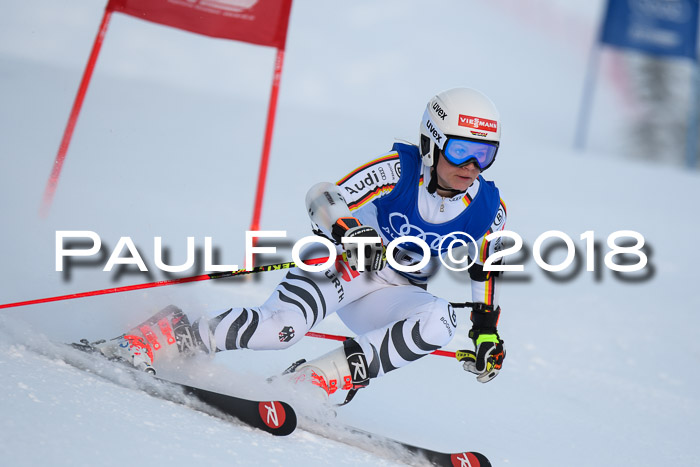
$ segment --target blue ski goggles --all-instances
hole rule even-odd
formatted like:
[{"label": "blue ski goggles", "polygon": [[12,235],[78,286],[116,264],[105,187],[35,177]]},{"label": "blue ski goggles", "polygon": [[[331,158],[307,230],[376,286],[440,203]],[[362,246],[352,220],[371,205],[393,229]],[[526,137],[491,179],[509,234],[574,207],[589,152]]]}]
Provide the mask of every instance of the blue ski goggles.
[{"label": "blue ski goggles", "polygon": [[446,159],[452,164],[456,166],[462,166],[475,161],[482,171],[487,169],[494,162],[499,145],[499,142],[494,142],[470,139],[462,139],[448,136],[446,143],[443,149],[443,153]]}]

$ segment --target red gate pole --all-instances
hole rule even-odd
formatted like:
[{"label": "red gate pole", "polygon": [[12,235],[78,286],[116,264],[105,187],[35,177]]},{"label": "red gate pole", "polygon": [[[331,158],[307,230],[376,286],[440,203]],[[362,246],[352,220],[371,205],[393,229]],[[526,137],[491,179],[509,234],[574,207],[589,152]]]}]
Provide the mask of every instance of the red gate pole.
[{"label": "red gate pole", "polygon": [[108,5],[105,10],[103,18],[96,37],[70,114],[51,172],[48,182],[46,186],[40,211],[40,215],[43,219],[48,215],[56,189],[61,171],[72,136],[93,71],[107,30],[112,11],[110,10]]},{"label": "red gate pole", "polygon": [[[268,110],[267,121],[259,170],[253,214],[250,229],[252,231],[259,230],[261,213],[266,181],[266,177],[267,173],[275,119],[278,96],[282,70],[284,54],[284,49],[278,48],[276,56],[270,100]],[[253,267],[254,265],[245,265]]]}]

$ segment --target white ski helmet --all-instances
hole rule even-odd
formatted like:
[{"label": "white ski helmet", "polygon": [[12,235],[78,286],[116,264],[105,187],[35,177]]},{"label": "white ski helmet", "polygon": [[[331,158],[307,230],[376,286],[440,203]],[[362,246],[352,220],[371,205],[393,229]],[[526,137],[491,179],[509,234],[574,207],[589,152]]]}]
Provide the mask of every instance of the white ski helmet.
[{"label": "white ski helmet", "polygon": [[[420,127],[420,151],[424,165],[431,167],[436,163],[440,150],[455,165],[465,164],[476,160],[482,171],[487,169],[494,162],[500,141],[501,129],[500,115],[493,102],[481,92],[470,88],[460,87],[443,91],[431,99],[427,105]],[[477,147],[483,150],[477,152]]]}]

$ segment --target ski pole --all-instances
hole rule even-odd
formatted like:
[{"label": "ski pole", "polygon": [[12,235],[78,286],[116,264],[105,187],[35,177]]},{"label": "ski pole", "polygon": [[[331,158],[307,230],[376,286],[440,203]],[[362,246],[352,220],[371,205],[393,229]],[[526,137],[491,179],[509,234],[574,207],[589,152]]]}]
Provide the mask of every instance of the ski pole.
[{"label": "ski pole", "polygon": [[[304,334],[309,337],[327,339],[329,340],[344,341],[351,337],[324,333],[320,333],[311,331]],[[430,354],[441,356],[456,358],[456,352],[452,351],[436,350]]]},{"label": "ski pole", "polygon": [[[310,331],[305,334],[306,336],[315,338],[319,338],[338,341],[345,341],[351,337],[332,334]],[[430,354],[448,357],[452,358],[456,358],[456,352],[452,351],[436,350]],[[475,304],[472,302],[461,302],[457,303],[453,302],[449,304],[451,304],[455,308],[462,308],[471,307]]]},{"label": "ski pole", "polygon": [[[65,295],[31,300],[5,304],[0,304],[0,309],[6,308],[17,307],[49,302],[76,299],[85,297],[117,293],[136,290],[173,285],[192,282],[218,279],[257,273],[271,271],[289,269],[296,267],[295,262],[285,262],[276,264],[255,267],[250,270],[242,269],[235,271],[217,272],[177,279],[138,284],[133,285]],[[321,264],[327,261],[329,257],[324,257],[304,260],[305,264],[310,265]]]}]

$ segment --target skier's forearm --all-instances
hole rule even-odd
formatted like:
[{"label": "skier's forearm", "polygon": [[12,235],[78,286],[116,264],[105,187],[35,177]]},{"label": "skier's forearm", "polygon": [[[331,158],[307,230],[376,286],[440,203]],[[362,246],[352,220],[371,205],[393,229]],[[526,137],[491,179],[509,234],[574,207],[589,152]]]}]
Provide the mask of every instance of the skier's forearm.
[{"label": "skier's forearm", "polygon": [[472,297],[472,301],[477,302],[484,303],[488,305],[492,305],[495,307],[499,305],[498,297],[499,295],[500,284],[498,278],[493,275],[489,274],[488,277],[484,277],[483,280],[475,280],[472,277],[471,285]]}]

